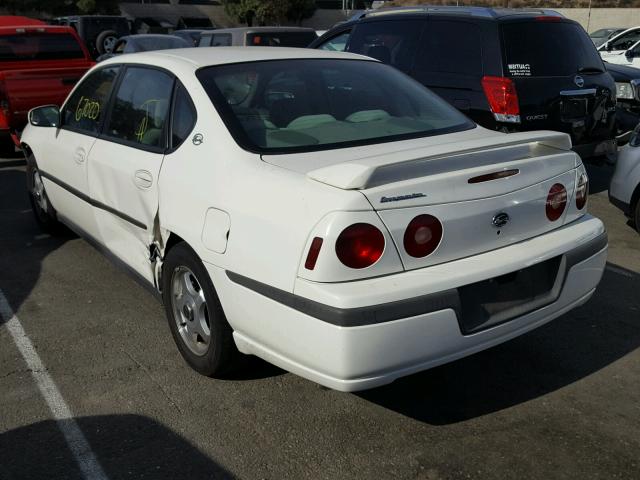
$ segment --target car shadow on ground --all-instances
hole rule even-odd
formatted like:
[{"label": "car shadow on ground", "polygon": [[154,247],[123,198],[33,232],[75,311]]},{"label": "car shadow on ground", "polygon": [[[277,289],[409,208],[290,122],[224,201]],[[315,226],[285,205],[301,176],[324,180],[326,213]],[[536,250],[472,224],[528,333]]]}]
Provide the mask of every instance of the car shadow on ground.
[{"label": "car shadow on ground", "polygon": [[640,347],[640,299],[637,293],[640,288],[640,274],[609,265],[593,298],[586,304],[540,328],[504,344],[449,364],[401,379],[389,385],[359,394],[362,398],[417,420],[436,425],[452,424],[496,412],[550,393],[595,373]]},{"label": "car shadow on ground", "polygon": [[[107,478],[156,479],[233,479],[233,475],[183,438],[163,425],[147,417],[135,415],[107,415],[75,418]],[[0,480],[27,479],[80,479],[84,478],[56,422],[48,420],[11,430],[0,435]]]},{"label": "car shadow on ground", "polygon": [[584,163],[589,179],[589,192],[592,194],[603,192],[608,190],[615,167],[605,164],[607,163]]}]

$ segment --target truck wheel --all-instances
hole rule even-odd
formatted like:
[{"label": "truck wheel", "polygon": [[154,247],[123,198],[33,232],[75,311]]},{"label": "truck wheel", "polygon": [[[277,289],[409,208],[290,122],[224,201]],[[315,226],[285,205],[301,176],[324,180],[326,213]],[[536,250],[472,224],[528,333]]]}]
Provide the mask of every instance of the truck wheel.
[{"label": "truck wheel", "polygon": [[27,162],[26,174],[27,178],[27,186],[30,202],[35,219],[40,228],[47,233],[54,235],[58,235],[64,232],[64,226],[58,221],[56,212],[50,202],[46,192],[42,178],[38,169],[33,155],[30,155]]},{"label": "truck wheel", "polygon": [[232,335],[232,329],[228,323],[208,272],[197,255],[186,243],[182,242],[174,246],[169,252],[163,264],[162,285],[163,302],[170,329],[177,347],[185,360],[194,370],[203,375],[213,377],[224,375],[235,367],[240,354],[237,350]]},{"label": "truck wheel", "polygon": [[96,47],[97,51],[101,54],[112,53],[114,45],[118,39],[118,35],[116,31],[112,30],[106,30],[97,35],[96,42]]}]

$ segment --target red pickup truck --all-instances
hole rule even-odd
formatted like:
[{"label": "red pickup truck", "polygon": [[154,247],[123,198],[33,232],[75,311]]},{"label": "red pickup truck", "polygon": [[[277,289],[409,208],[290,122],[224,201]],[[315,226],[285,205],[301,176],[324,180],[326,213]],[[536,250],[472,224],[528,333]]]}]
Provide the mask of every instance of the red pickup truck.
[{"label": "red pickup truck", "polygon": [[75,31],[71,27],[50,26],[38,21],[21,17],[0,17],[0,152],[7,153],[14,151],[14,144],[18,145],[17,133],[23,129],[27,122],[27,113],[33,107],[49,104],[61,105],[73,86],[94,63],[87,49]]}]

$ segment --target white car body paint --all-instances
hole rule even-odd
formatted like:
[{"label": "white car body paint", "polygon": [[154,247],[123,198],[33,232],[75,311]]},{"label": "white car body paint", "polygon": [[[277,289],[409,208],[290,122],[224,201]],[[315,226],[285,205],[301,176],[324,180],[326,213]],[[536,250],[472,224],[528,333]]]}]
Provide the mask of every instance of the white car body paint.
[{"label": "white car body paint", "polygon": [[[56,160],[48,153],[57,147],[56,129],[27,126],[22,139],[33,152],[40,169],[66,181],[88,171],[84,194],[146,224],[144,231],[103,209],[92,206],[93,218],[85,218],[82,198],[73,199],[45,176],[45,185],[55,208],[146,279],[151,281],[155,267],[148,254],[152,241],[162,250],[170,234],[178,235],[196,251],[211,276],[240,351],[255,355],[333,389],[352,391],[388,383],[401,376],[479,351],[535,328],[585,302],[595,290],[604,269],[607,247],[603,223],[575,207],[575,183],[584,168],[565,133],[532,132],[509,135],[480,128],[443,135],[308,153],[263,156],[242,149],[232,137],[194,73],[205,65],[296,58],[366,59],[356,55],[318,50],[215,47],[125,55],[103,62],[97,67],[125,63],[147,64],[170,71],[184,84],[197,110],[197,121],[188,140],[173,152],[153,157],[132,148],[98,139],[85,146],[90,156],[82,167],[69,160]],[[362,323],[355,309],[368,309],[367,318],[373,318],[395,305],[428,295],[449,294],[464,286],[513,272],[558,258],[557,296],[546,305],[472,334],[462,334],[455,308],[444,304],[427,312]],[[345,267],[335,255],[335,241],[343,228],[357,222],[372,223],[383,232],[386,250],[378,262],[361,270]],[[435,253],[420,260],[407,255],[402,246],[403,230],[415,214],[433,213],[442,221],[444,237]],[[567,206],[561,218],[551,223],[543,213],[550,186],[560,181],[567,189]],[[315,235],[325,239],[314,270],[304,268],[306,254]],[[517,168],[513,177],[470,185],[469,178]],[[498,233],[491,220],[499,212],[508,212],[513,220]],[[145,189],[136,184],[135,173],[147,171],[152,185]]]},{"label": "white car body paint", "polygon": [[635,203],[640,195],[640,148],[627,144],[620,150],[614,173],[612,177],[609,192],[610,197],[625,205],[627,210],[624,212],[630,215],[634,215],[629,209],[635,207]]}]

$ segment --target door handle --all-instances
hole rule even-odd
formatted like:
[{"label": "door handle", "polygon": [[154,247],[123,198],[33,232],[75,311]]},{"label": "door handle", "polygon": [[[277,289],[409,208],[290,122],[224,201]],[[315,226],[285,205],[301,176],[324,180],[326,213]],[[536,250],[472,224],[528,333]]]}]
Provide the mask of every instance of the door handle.
[{"label": "door handle", "polygon": [[77,148],[74,154],[74,160],[79,164],[85,163],[84,162],[86,158],[86,151],[82,148]]},{"label": "door handle", "polygon": [[153,183],[153,177],[151,173],[145,170],[137,170],[134,175],[134,181],[137,187],[144,189],[147,189],[151,187]]}]

